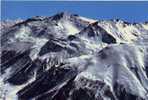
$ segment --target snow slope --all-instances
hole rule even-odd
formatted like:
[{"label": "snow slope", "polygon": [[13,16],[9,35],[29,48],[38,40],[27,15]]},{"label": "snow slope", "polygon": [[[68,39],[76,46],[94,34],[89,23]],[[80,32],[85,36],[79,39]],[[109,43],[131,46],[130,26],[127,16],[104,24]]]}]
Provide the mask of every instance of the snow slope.
[{"label": "snow slope", "polygon": [[148,100],[148,23],[129,23],[118,19],[114,20],[96,20],[83,17],[78,15],[66,12],[62,12],[49,17],[36,16],[23,21],[13,22],[2,22],[3,24],[1,27],[2,32],[1,35],[1,65],[0,88],[0,99],[5,100]]}]

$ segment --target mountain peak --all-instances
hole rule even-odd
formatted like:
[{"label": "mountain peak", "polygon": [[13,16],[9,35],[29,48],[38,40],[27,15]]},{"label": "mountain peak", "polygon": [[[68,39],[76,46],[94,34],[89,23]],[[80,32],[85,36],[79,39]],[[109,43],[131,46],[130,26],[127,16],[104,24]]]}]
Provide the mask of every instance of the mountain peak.
[{"label": "mountain peak", "polygon": [[68,18],[71,14],[70,13],[65,11],[66,12],[61,12],[56,14],[56,15],[53,16],[52,20],[60,20],[62,18]]},{"label": "mountain peak", "polygon": [[53,16],[52,15],[52,20],[60,20],[61,18],[66,19],[72,18],[70,17],[73,16],[79,16],[77,14],[73,14],[67,11],[63,11],[65,12],[60,12]]},{"label": "mountain peak", "polygon": [[5,100],[18,98],[18,100],[33,100],[31,99],[40,100],[100,100],[104,100],[108,99],[113,100],[148,100],[148,93],[147,95],[148,87],[148,45],[148,22],[140,25],[126,24],[126,22],[122,20],[103,20],[99,21],[81,16],[75,15],[66,11],[58,13],[53,16],[47,17],[38,16],[29,18],[20,22],[15,23],[15,20],[11,25],[11,21],[4,22],[4,26],[1,37],[2,46],[1,49],[1,68],[2,74],[0,78],[2,86],[2,99]]}]

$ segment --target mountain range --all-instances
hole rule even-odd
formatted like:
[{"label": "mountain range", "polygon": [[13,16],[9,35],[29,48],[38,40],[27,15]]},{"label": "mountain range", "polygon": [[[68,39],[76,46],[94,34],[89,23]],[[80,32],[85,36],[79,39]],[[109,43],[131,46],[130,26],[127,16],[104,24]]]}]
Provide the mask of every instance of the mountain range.
[{"label": "mountain range", "polygon": [[119,19],[107,20],[96,20],[80,16],[76,14],[72,14],[68,12],[62,12],[49,17],[41,16],[37,16],[23,20],[1,21],[1,51],[0,55],[1,57],[0,96],[1,100],[148,100],[148,22],[134,23],[130,23]]}]

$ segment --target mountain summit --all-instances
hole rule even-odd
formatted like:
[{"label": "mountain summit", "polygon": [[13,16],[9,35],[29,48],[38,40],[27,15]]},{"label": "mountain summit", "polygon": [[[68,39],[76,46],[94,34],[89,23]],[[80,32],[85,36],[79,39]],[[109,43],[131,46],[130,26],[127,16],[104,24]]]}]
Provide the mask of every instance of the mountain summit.
[{"label": "mountain summit", "polygon": [[26,20],[14,21],[3,21],[1,27],[1,65],[0,88],[1,92],[0,98],[3,100],[148,100],[148,23],[137,23],[133,24],[120,20],[96,20],[65,12],[62,12],[49,17],[37,16],[30,18]]}]

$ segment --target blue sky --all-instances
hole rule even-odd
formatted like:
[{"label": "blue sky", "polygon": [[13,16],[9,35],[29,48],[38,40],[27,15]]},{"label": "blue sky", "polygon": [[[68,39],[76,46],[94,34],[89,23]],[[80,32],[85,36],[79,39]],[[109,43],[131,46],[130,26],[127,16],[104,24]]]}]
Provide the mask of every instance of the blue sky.
[{"label": "blue sky", "polygon": [[83,16],[96,19],[114,19],[118,18],[126,21],[133,22],[141,22],[148,21],[148,2],[145,1],[141,2],[131,2],[127,1],[123,2],[116,1],[112,2],[107,1],[103,2],[99,1],[80,1],[75,2],[73,1],[69,2],[63,1],[20,1],[2,1],[2,5],[1,10],[2,8],[2,14],[1,18],[2,20],[9,19],[16,19],[20,18],[22,19],[26,19],[33,16],[50,16],[55,14],[59,12],[66,11]]}]

